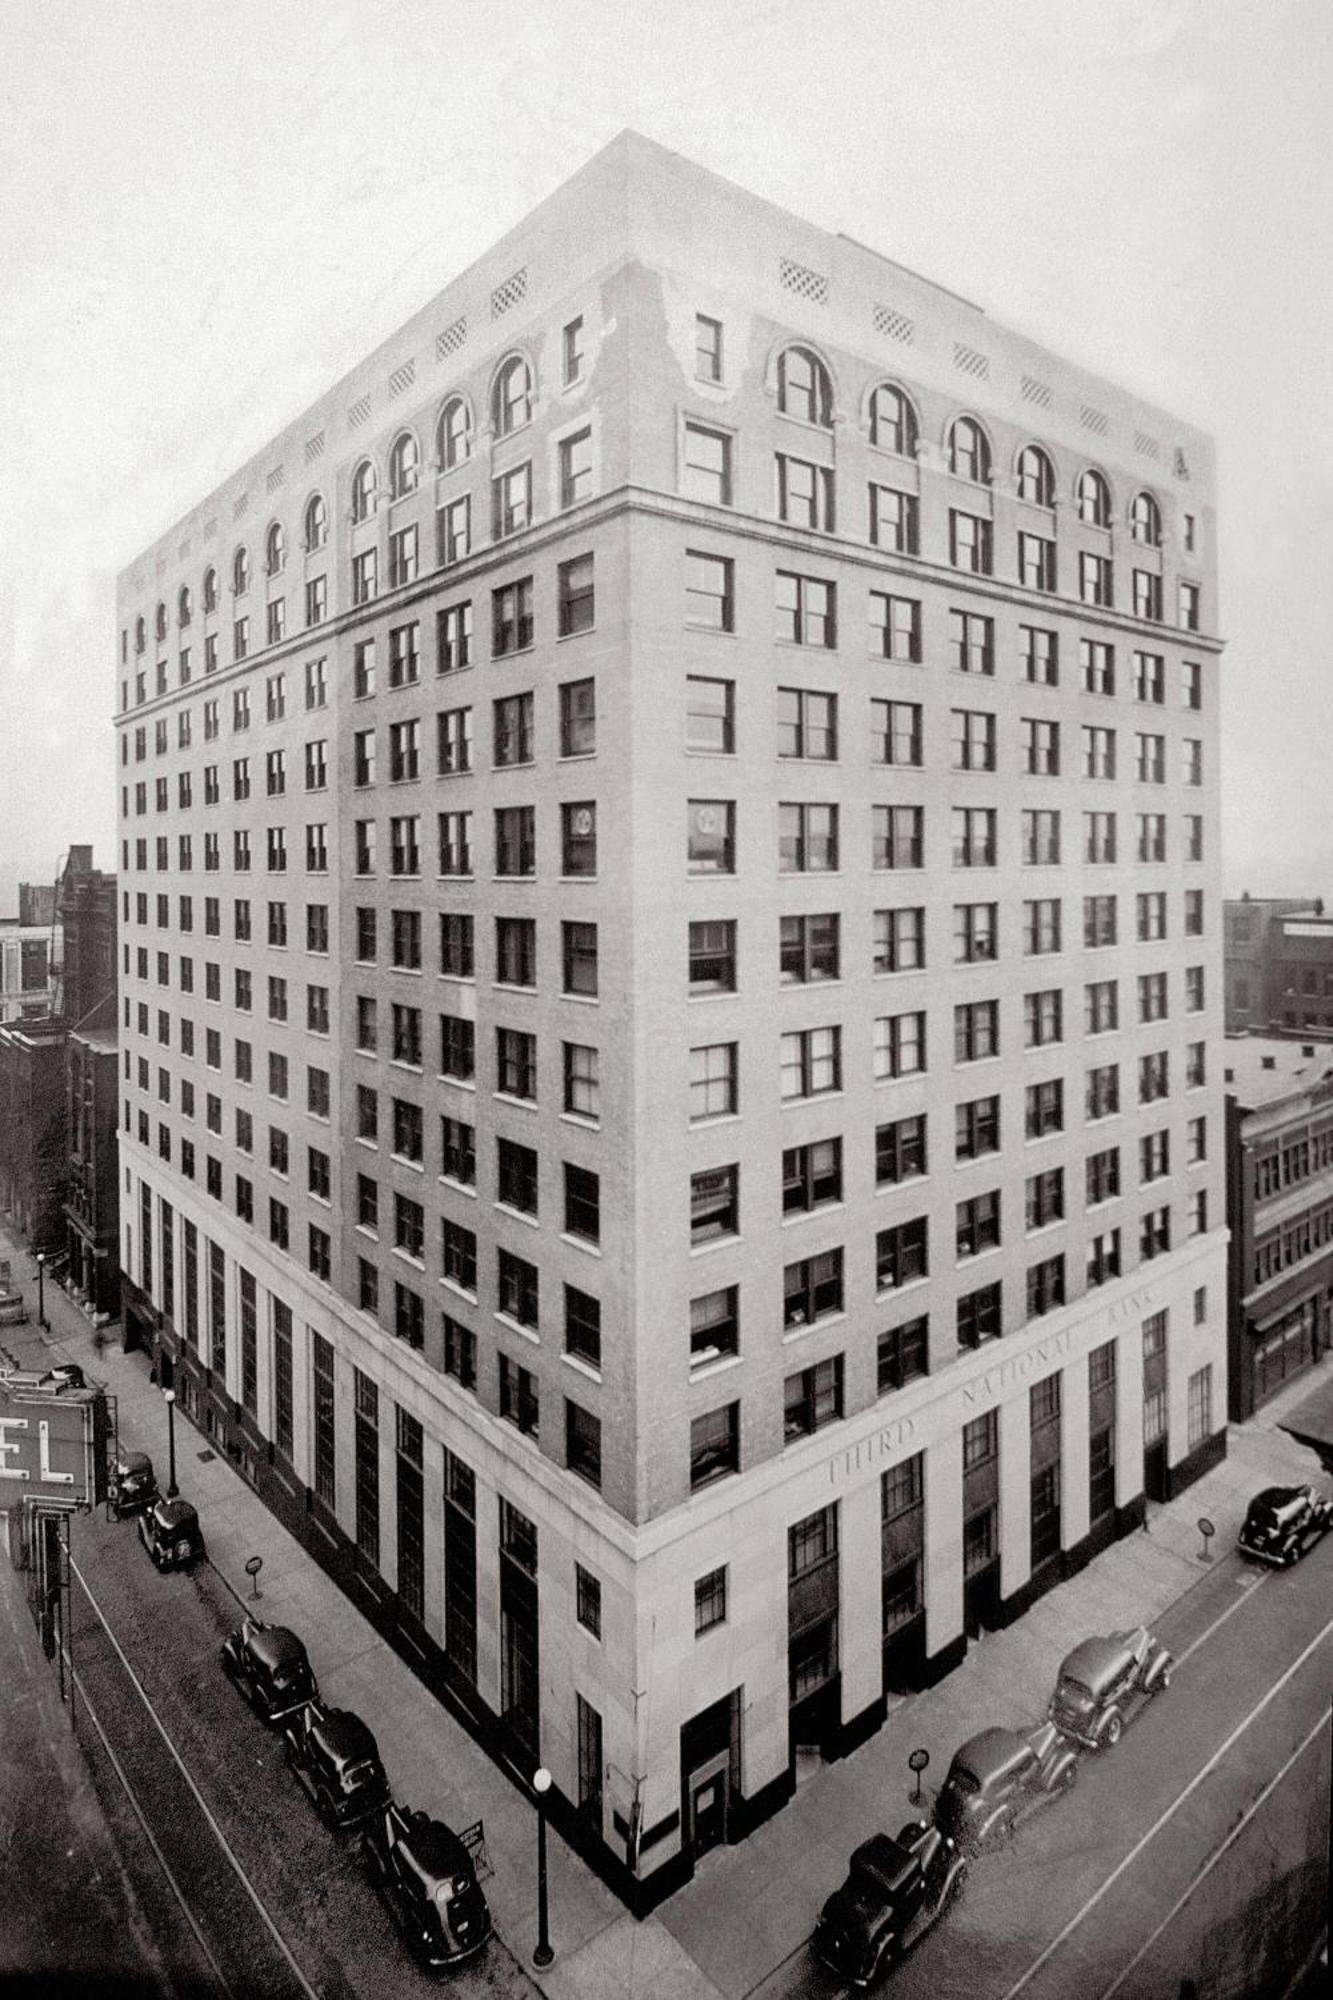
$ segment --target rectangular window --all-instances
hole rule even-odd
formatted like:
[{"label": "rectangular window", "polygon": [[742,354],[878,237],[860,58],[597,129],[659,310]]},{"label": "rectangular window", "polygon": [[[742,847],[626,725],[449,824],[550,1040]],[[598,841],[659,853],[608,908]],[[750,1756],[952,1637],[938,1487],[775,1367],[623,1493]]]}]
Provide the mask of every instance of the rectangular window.
[{"label": "rectangular window", "polygon": [[872,969],[876,974],[921,969],[925,964],[925,910],[920,907],[901,907],[873,911]]},{"label": "rectangular window", "polygon": [[688,800],[687,819],[687,866],[690,874],[731,874],[735,872],[735,805],[732,800]]},{"label": "rectangular window", "polygon": [[871,703],[871,728],[872,756],[876,762],[889,766],[920,767],[922,760],[922,706],[917,703],[874,699]]},{"label": "rectangular window", "polygon": [[955,1111],[955,1158],[961,1161],[985,1156],[1000,1151],[1000,1098],[993,1095],[958,1105]]},{"label": "rectangular window", "polygon": [[956,671],[993,677],[995,667],[993,619],[980,614],[951,609],[949,616],[950,644],[950,663]]},{"label": "rectangular window", "polygon": [[998,906],[992,903],[953,905],[953,919],[954,963],[992,962],[998,955],[997,932]]},{"label": "rectangular window", "polygon": [[842,1196],[842,1143],[840,1137],[786,1149],[783,1156],[782,1209],[784,1214],[811,1212],[821,1206],[840,1201]]},{"label": "rectangular window", "polygon": [[727,1566],[721,1566],[697,1580],[694,1586],[694,1627],[696,1640],[727,1621]]},{"label": "rectangular window", "polygon": [[775,458],[778,519],[803,528],[831,532],[835,525],[835,498],[834,477],[831,469],[782,453],[776,453]]},{"label": "rectangular window", "polygon": [[697,379],[720,383],[723,379],[723,327],[719,320],[697,313],[695,321],[695,372]]},{"label": "rectangular window", "polygon": [[730,632],[734,630],[734,561],[729,558],[686,550],[686,586],[685,621],[687,625],[704,629]]},{"label": "rectangular window", "polygon": [[685,497],[722,506],[732,505],[732,441],[730,435],[687,421],[683,428],[681,479],[681,492]]},{"label": "rectangular window", "polygon": [[1036,899],[1025,901],[1023,907],[1023,954],[1030,956],[1057,953],[1061,950],[1061,904],[1059,899]]},{"label": "rectangular window", "polygon": [[560,506],[562,510],[575,506],[590,496],[593,488],[593,457],[591,428],[586,426],[572,435],[561,440],[559,447],[559,468]]},{"label": "rectangular window", "polygon": [[959,1261],[971,1258],[999,1245],[1001,1240],[1001,1196],[997,1189],[957,1202],[955,1224],[956,1255]]},{"label": "rectangular window", "polygon": [[787,1265],[784,1274],[784,1329],[810,1325],[843,1311],[844,1303],[843,1252],[840,1248]]},{"label": "rectangular window", "polygon": [[993,569],[992,523],[988,520],[957,509],[951,509],[949,515],[949,540],[950,562],[955,567],[972,573],[989,575]]},{"label": "rectangular window", "polygon": [[690,1431],[690,1490],[697,1490],[719,1478],[738,1471],[740,1463],[740,1402],[735,1402],[692,1419]]},{"label": "rectangular window", "polygon": [[880,1293],[897,1290],[927,1277],[929,1273],[928,1219],[923,1216],[879,1230],[876,1235],[876,1289]]},{"label": "rectangular window", "polygon": [[873,1059],[873,1074],[876,1081],[892,1079],[923,1072],[926,1067],[925,1013],[919,1010],[896,1015],[877,1018],[874,1024]]},{"label": "rectangular window", "polygon": [[920,869],[923,865],[923,839],[924,809],[920,806],[874,805],[872,809],[872,835],[871,866],[877,870]]},{"label": "rectangular window", "polygon": [[996,756],[996,717],[988,712],[955,709],[951,711],[951,764],[953,769],[971,771],[994,771]]},{"label": "rectangular window", "polygon": [[532,470],[530,461],[508,469],[492,479],[492,538],[498,541],[523,530],[530,524],[532,511]]},{"label": "rectangular window", "polygon": [[997,999],[957,1004],[954,1009],[954,1060],[959,1063],[968,1063],[986,1059],[999,1054],[999,1004]]},{"label": "rectangular window", "polygon": [[[832,872],[838,869],[838,809],[837,805],[781,803],[778,808],[779,822],[778,868],[780,873]],[[699,872],[691,852],[692,872]],[[734,872],[729,862],[724,872]]]},{"label": "rectangular window", "polygon": [[1058,685],[1059,675],[1058,635],[1055,631],[1028,625],[1019,625],[1025,679],[1033,684]]},{"label": "rectangular window", "polygon": [[470,599],[440,610],[437,621],[437,672],[442,675],[463,670],[471,664],[472,648],[472,607]]},{"label": "rectangular window", "polygon": [[686,748],[691,751],[718,754],[731,754],[735,751],[734,682],[690,675],[686,677]]},{"label": "rectangular window", "polygon": [[776,636],[780,640],[816,648],[833,649],[836,645],[835,588],[832,583],[799,574],[777,571],[775,581]]},{"label": "rectangular window", "polygon": [[897,553],[916,555],[919,551],[919,501],[915,495],[873,483],[869,486],[869,539],[876,545]]},{"label": "rectangular window", "polygon": [[922,657],[921,606],[919,601],[871,590],[870,595],[870,648],[872,653],[887,659],[919,663]]},{"label": "rectangular window", "polygon": [[955,868],[989,868],[997,865],[997,813],[993,808],[954,807],[951,812],[952,864]]},{"label": "rectangular window", "polygon": [[692,1369],[704,1367],[712,1362],[739,1353],[739,1337],[738,1288],[733,1285],[690,1300],[690,1365]]},{"label": "rectangular window", "polygon": [[779,975],[782,983],[809,983],[838,978],[840,969],[840,920],[837,913],[789,917],[780,918],[780,948]]},{"label": "rectangular window", "polygon": [[558,630],[560,637],[569,636],[592,629],[595,621],[594,557],[587,554],[559,564],[557,572]]},{"label": "rectangular window", "polygon": [[1025,1136],[1029,1139],[1043,1138],[1064,1129],[1063,1080],[1056,1078],[1026,1086],[1025,1095]]},{"label": "rectangular window", "polygon": [[784,1102],[837,1091],[841,1088],[841,1068],[840,1027],[832,1026],[788,1033],[781,1036],[781,1095]]},{"label": "rectangular window", "polygon": [[492,656],[498,658],[528,648],[533,644],[533,587],[531,577],[497,588],[492,594]]},{"label": "rectangular window", "polygon": [[780,686],[777,691],[777,753],[779,758],[813,761],[835,761],[838,754],[837,697],[833,694]]}]

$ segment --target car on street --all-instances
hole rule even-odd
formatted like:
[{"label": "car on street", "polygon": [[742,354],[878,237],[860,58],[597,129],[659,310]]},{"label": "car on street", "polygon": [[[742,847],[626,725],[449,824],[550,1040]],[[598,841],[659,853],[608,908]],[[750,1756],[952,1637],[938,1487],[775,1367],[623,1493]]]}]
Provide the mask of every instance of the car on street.
[{"label": "car on street", "polygon": [[152,1461],[148,1454],[136,1451],[121,1452],[114,1463],[109,1477],[107,1499],[114,1519],[122,1519],[142,1511],[158,1496]]},{"label": "car on street", "polygon": [[378,1807],[362,1827],[361,1852],[369,1877],[414,1956],[433,1969],[464,1963],[483,1950],[493,1930],[490,1913],[477,1879],[473,1858],[464,1840],[447,1825],[425,1813],[388,1802]]},{"label": "car on street", "polygon": [[1008,1833],[1040,1800],[1070,1789],[1077,1778],[1077,1751],[1049,1720],[1026,1734],[1007,1728],[991,1727],[970,1738],[955,1753],[935,1805],[935,1824],[967,1855],[974,1854],[998,1833]]},{"label": "car on street", "polygon": [[318,1686],[303,1642],[291,1630],[248,1617],[224,1642],[221,1652],[222,1667],[263,1722],[271,1724],[282,1720],[306,1703],[319,1700]]},{"label": "car on street", "polygon": [[309,1701],[285,1720],[287,1762],[326,1824],[335,1831],[347,1831],[390,1803],[390,1790],[374,1736],[366,1724],[352,1712],[329,1707],[318,1701]]},{"label": "car on street", "polygon": [[813,1932],[812,1949],[821,1962],[853,1987],[863,1991],[880,1980],[939,1920],[963,1888],[968,1864],[954,1838],[928,1822],[909,1822],[895,1838],[878,1832],[852,1851],[846,1881],[826,1900]]},{"label": "car on street", "polygon": [[1155,1695],[1168,1687],[1174,1659],[1149,1628],[1141,1627],[1084,1640],[1062,1660],[1047,1715],[1065,1738],[1092,1750],[1110,1749],[1119,1741],[1128,1720],[1144,1698]]},{"label": "car on street", "polygon": [[204,1543],[196,1509],[192,1504],[181,1499],[165,1499],[154,1493],[150,1506],[139,1514],[137,1523],[140,1539],[160,1571],[186,1567],[204,1556]]},{"label": "car on street", "polygon": [[1249,1505],[1237,1544],[1244,1556],[1278,1566],[1291,1566],[1333,1526],[1333,1496],[1324,1495],[1311,1485],[1267,1488],[1255,1495]]}]

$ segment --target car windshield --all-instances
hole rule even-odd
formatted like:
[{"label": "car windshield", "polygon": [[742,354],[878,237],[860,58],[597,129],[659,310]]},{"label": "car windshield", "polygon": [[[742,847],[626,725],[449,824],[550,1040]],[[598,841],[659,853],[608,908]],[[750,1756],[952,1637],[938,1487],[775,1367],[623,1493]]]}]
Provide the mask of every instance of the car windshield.
[{"label": "car windshield", "polygon": [[1092,1698],[1092,1690],[1083,1682],[1072,1676],[1066,1675],[1061,1677],[1061,1690],[1067,1694],[1088,1699]]},{"label": "car windshield", "polygon": [[975,1774],[963,1765],[955,1765],[951,1777],[951,1782],[957,1790],[970,1794],[978,1793],[981,1788],[980,1781]]}]

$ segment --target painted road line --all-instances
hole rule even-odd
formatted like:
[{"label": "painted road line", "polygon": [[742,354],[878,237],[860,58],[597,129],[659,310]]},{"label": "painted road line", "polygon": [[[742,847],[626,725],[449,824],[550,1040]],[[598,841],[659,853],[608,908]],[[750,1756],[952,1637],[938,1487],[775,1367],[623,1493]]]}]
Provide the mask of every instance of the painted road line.
[{"label": "painted road line", "polygon": [[1171,1819],[1250,1726],[1333,1632],[1333,1619],[1330,1619],[1182,1790],[1083,1905],[1006,1992],[1003,2000],[1011,2000],[1026,1987],[1106,1895],[1112,1886]]},{"label": "painted road line", "polygon": [[320,2000],[317,1990],[309,1983],[205,1801],[160,1719],[77,1565],[71,1556],[70,1566],[133,1686],[240,1882],[308,2000]]},{"label": "painted road line", "polygon": [[1245,1812],[1222,1843],[1211,1856],[1168,1913],[1114,1980],[1102,1993],[1099,2000],[1108,2000],[1121,1989],[1125,1980],[1143,1959],[1166,1930],[1280,1783],[1318,1737],[1333,1717],[1333,1706],[1323,1714]]}]

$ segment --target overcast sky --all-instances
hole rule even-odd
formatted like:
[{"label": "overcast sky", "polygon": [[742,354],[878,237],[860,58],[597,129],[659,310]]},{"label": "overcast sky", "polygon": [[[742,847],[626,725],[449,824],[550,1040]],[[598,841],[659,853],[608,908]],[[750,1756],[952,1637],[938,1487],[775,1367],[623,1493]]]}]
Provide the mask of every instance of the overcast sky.
[{"label": "overcast sky", "polygon": [[691,0],[0,0],[0,915],[13,910],[16,879],[48,880],[71,841],[94,841],[99,863],[114,867],[114,573],[627,124],[826,228],[840,229],[978,301],[996,317],[1212,431],[1219,439],[1225,850],[1229,891],[1333,893],[1329,678],[1333,624],[1333,6],[1322,0]]}]

